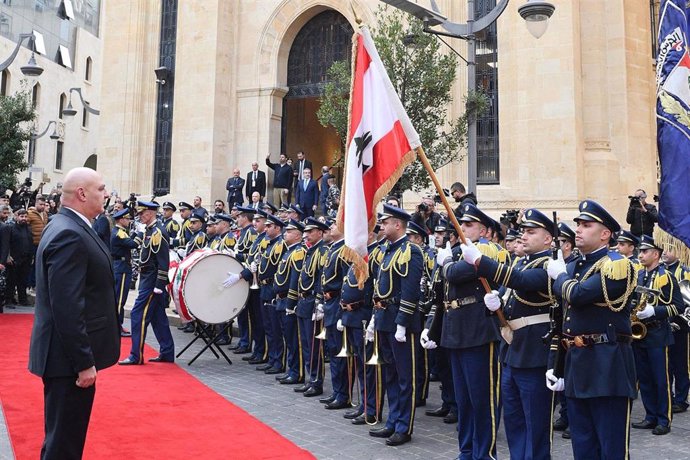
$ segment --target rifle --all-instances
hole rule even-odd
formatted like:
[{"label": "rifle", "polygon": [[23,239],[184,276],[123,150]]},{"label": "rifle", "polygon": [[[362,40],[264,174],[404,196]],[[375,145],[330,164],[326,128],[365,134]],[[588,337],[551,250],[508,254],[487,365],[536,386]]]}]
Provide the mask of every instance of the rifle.
[{"label": "rifle", "polygon": [[[542,341],[548,345],[556,338],[557,342],[557,347],[555,353],[554,364],[553,369],[555,377],[562,378],[564,373],[566,351],[562,343],[564,309],[562,305],[555,304],[550,310],[551,318],[551,328],[547,334],[542,337]],[[552,259],[555,260],[558,258],[558,253],[560,250],[560,242],[558,239],[559,233],[557,216],[557,212],[554,210],[552,221],[553,225],[554,243],[554,248],[552,251]]]}]

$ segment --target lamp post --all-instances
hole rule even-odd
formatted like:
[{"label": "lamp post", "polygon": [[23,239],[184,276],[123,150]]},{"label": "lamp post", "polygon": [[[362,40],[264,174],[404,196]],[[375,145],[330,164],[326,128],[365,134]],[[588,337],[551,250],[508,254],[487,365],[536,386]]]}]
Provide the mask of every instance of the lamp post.
[{"label": "lamp post", "polygon": [[48,131],[53,124],[54,126],[54,131],[49,135],[50,139],[55,140],[59,139],[60,135],[58,132],[58,125],[55,120],[51,120],[43,131],[38,135],[35,131],[31,135],[31,140],[35,140],[44,136]]},{"label": "lamp post", "polygon": [[[474,91],[476,87],[476,35],[487,29],[497,20],[507,7],[509,0],[501,0],[491,11],[481,18],[475,20],[475,0],[467,0],[468,8],[467,20],[465,24],[451,22],[440,12],[435,0],[431,0],[432,11],[409,0],[380,0],[383,2],[408,13],[423,21],[425,32],[437,35],[463,39],[468,42],[468,57],[465,62],[468,66],[468,90]],[[529,0],[517,10],[527,23],[527,28],[535,38],[541,37],[548,27],[548,20],[556,9],[550,2],[536,0]],[[477,177],[477,165],[476,118],[472,115],[468,121],[468,192],[476,193]],[[440,26],[446,31],[436,30],[430,27]]]},{"label": "lamp post", "polygon": [[89,103],[85,100],[82,94],[81,88],[76,87],[69,90],[70,96],[67,107],[62,111],[62,115],[66,117],[71,117],[77,114],[77,110],[73,108],[71,100],[72,98],[72,93],[75,92],[78,94],[81,101],[86,111],[95,115],[99,115],[100,111],[91,107]]},{"label": "lamp post", "polygon": [[23,33],[25,34],[20,34],[15,48],[10,56],[4,62],[0,63],[0,72],[6,70],[12,63],[16,57],[22,44],[25,39],[30,39],[32,46],[32,53],[28,63],[24,66],[20,67],[21,72],[25,75],[28,76],[36,77],[41,75],[44,69],[37,64],[35,59],[34,42],[34,37],[32,33]]}]

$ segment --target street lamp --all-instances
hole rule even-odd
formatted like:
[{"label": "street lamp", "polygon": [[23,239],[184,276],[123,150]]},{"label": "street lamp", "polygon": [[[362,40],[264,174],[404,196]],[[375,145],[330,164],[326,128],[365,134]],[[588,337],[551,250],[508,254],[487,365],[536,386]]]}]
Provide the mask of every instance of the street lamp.
[{"label": "street lamp", "polygon": [[56,121],[55,120],[51,120],[46,127],[40,134],[36,134],[36,132],[32,133],[30,137],[31,137],[31,139],[35,140],[42,137],[47,133],[51,126],[52,125],[54,125],[54,129],[52,134],[49,135],[50,139],[55,140],[59,139],[60,137],[59,133],[58,132],[58,125]]},{"label": "street lamp", "polygon": [[32,46],[32,54],[28,62],[25,66],[20,67],[21,72],[26,76],[35,77],[40,76],[43,72],[44,69],[38,65],[35,59],[34,42],[34,37],[33,33],[23,33],[25,34],[20,34],[15,48],[10,56],[4,62],[0,63],[0,72],[6,70],[12,63],[16,57],[22,44],[25,39],[30,39]]},{"label": "street lamp", "polygon": [[72,92],[76,92],[79,96],[79,97],[86,111],[95,115],[99,115],[100,111],[91,107],[87,101],[84,98],[82,94],[81,88],[75,87],[77,88],[70,88],[70,98],[68,102],[68,106],[61,112],[64,117],[71,117],[77,114],[77,110],[73,108],[71,100],[72,98]]},{"label": "street lamp", "polygon": [[[463,24],[449,21],[445,16],[441,14],[435,0],[431,0],[432,9],[430,10],[409,0],[380,0],[383,2],[408,13],[423,21],[425,32],[438,35],[464,39],[468,44],[468,56],[466,60],[468,67],[468,89],[472,91],[476,89],[476,35],[490,27],[506,9],[509,0],[502,0],[487,14],[475,21],[475,0],[467,0],[468,8],[467,23]],[[527,23],[527,27],[531,34],[538,38],[546,31],[548,20],[555,10],[553,5],[545,1],[527,0],[526,4],[520,7],[518,11]],[[468,192],[476,193],[477,169],[476,117],[469,117],[468,126]],[[430,28],[438,24],[446,31],[435,30]]]}]

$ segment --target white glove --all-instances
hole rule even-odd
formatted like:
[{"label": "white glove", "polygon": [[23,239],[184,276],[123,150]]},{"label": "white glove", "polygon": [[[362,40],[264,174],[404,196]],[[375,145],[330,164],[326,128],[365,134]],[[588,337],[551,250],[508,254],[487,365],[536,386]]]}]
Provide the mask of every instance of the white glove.
[{"label": "white glove", "polygon": [[464,260],[470,264],[475,265],[477,261],[481,258],[482,254],[478,248],[470,241],[468,239],[466,244],[461,244],[462,255]]},{"label": "white glove", "polygon": [[178,255],[181,259],[184,259],[186,256],[186,249],[184,248],[178,248],[176,251]]},{"label": "white glove", "polygon": [[366,330],[366,339],[369,343],[374,341],[375,333],[375,319],[373,315]]},{"label": "white glove", "polygon": [[292,309],[286,308],[286,316],[292,315],[295,314],[295,309]]},{"label": "white glove", "polygon": [[344,329],[344,325],[343,327],[342,321],[340,318],[337,322],[336,327],[339,332],[342,332]]},{"label": "white glove", "polygon": [[559,249],[557,259],[553,259],[549,260],[546,268],[548,275],[551,279],[556,280],[559,275],[566,272],[566,265],[564,261],[562,251]]},{"label": "white glove", "polygon": [[324,316],[324,309],[323,304],[318,304],[317,306],[316,304],[315,316],[315,320],[318,321],[322,320]]},{"label": "white glove", "polygon": [[241,278],[239,274],[233,274],[235,273],[228,272],[229,277],[225,279],[222,284],[223,287],[226,288],[230,287],[237,283]]},{"label": "white glove", "polygon": [[485,304],[488,310],[494,312],[498,310],[501,306],[501,299],[497,290],[494,290],[490,293],[485,294],[484,299]]},{"label": "white glove", "polygon": [[642,320],[642,319],[646,319],[651,317],[655,315],[655,310],[653,305],[649,304],[647,304],[644,309],[640,310],[642,311],[637,312],[637,317]]},{"label": "white glove", "polygon": [[256,273],[257,271],[257,265],[255,261],[252,261],[249,268],[252,273]]},{"label": "white glove", "polygon": [[448,259],[452,260],[453,254],[452,255],[452,250],[449,242],[447,242],[445,248],[439,248],[436,256],[436,260],[439,266],[443,266],[447,259]]},{"label": "white glove", "polygon": [[545,374],[546,380],[546,385],[549,390],[557,392],[564,391],[564,379],[556,377],[554,373],[553,369],[548,369]]},{"label": "white glove", "polygon": [[422,332],[420,336],[420,343],[423,348],[429,350],[437,348],[437,345],[435,341],[431,340],[429,340],[428,335],[429,328],[425,328]]},{"label": "white glove", "polygon": [[406,342],[406,328],[405,326],[397,325],[395,336],[396,341],[401,342],[399,343]]},{"label": "white glove", "polygon": [[237,256],[235,251],[231,249],[228,249],[224,251],[224,253],[229,255],[233,257]]},{"label": "white glove", "polygon": [[158,288],[154,288],[153,290],[154,294],[162,294],[163,292],[162,290]]}]

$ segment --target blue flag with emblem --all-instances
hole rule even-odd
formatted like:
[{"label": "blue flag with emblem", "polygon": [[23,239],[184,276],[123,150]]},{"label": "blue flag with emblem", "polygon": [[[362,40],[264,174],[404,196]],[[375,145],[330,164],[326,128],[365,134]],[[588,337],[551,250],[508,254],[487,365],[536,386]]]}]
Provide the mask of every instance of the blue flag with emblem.
[{"label": "blue flag with emblem", "polygon": [[689,26],[688,19],[690,10],[686,0],[665,0],[661,3],[658,37],[658,54],[656,68],[657,101],[656,108],[658,153],[661,172],[660,186],[659,223],[655,239],[666,247],[673,247],[680,258],[687,264],[690,260],[690,202],[687,198],[690,194],[690,59],[688,37]]}]

